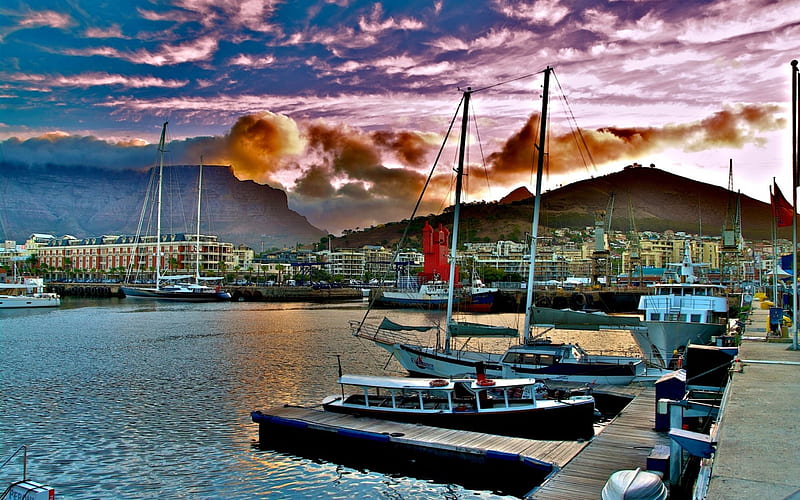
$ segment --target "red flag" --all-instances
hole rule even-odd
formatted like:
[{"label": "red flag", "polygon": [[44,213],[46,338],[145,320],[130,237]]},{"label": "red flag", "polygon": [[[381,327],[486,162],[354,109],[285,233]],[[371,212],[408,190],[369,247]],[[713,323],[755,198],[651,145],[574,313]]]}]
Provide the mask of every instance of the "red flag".
[{"label": "red flag", "polygon": [[773,190],[771,194],[771,202],[773,214],[775,218],[777,227],[782,227],[791,226],[793,222],[793,215],[794,213],[792,205],[784,198],[776,183],[774,183]]}]

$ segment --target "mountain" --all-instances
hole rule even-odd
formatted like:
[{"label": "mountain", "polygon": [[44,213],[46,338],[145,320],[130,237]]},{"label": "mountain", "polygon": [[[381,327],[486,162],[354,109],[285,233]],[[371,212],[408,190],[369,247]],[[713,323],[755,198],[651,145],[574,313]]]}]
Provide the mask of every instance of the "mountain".
[{"label": "mountain", "polygon": [[[579,181],[542,194],[540,224],[543,230],[567,227],[575,229],[593,226],[596,212],[608,208],[611,193],[615,193],[611,222],[611,230],[630,231],[632,213],[636,228],[640,231],[648,230],[661,232],[669,230],[719,237],[730,210],[735,212],[737,197],[741,208],[742,231],[744,238],[754,240],[767,240],[771,238],[771,208],[769,204],[729,191],[724,188],[682,177],[660,169],[635,165],[608,175]],[[531,228],[533,200],[532,194],[524,198],[525,188],[519,188],[497,203],[471,203],[462,207],[462,226],[465,232],[464,241],[495,241],[499,239],[522,240]],[[367,244],[391,244],[399,239],[408,221],[383,225],[357,233],[350,233],[334,241],[335,247],[357,247]],[[412,222],[409,231],[412,247],[418,241],[424,220],[420,218]],[[444,213],[431,218],[430,223],[450,225],[452,221],[452,207]],[[790,228],[780,228],[779,236],[791,239]]]},{"label": "mountain", "polygon": [[[135,234],[139,220],[152,169],[145,171],[53,166],[33,167],[4,163],[0,172],[0,228],[6,239],[24,241],[31,233],[70,234],[79,238],[111,234]],[[203,188],[201,233],[218,235],[221,241],[247,245],[255,250],[319,241],[326,233],[310,224],[304,217],[288,208],[286,192],[268,186],[236,179],[229,168],[224,166],[205,166],[203,170]],[[162,232],[195,232],[198,170],[196,166],[165,166],[162,199]]]},{"label": "mountain", "polygon": [[497,204],[505,205],[520,201],[526,200],[535,196],[529,191],[527,187],[522,186],[517,188],[499,200]]}]

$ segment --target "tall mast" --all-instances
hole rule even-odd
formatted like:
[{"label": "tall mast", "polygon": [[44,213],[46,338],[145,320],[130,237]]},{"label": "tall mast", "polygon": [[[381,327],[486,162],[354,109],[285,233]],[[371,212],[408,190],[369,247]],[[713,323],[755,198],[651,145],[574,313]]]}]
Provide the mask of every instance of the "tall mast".
[{"label": "tall mast", "polygon": [[775,305],[782,308],[782,300],[779,300],[778,291],[778,272],[779,266],[777,250],[777,223],[775,206],[775,194],[773,190],[776,185],[776,180],[773,176],[773,185],[770,186],[770,200],[772,211],[771,224],[773,259],[773,267],[772,271],[773,275],[772,284],[773,289],[772,298]]},{"label": "tall mast", "polygon": [[451,242],[450,253],[447,312],[445,331],[445,340],[444,349],[446,353],[450,353],[450,324],[452,316],[454,299],[455,276],[458,230],[460,215],[460,207],[463,171],[468,121],[468,111],[471,92],[471,88],[469,86],[463,94],[463,111],[458,162],[456,174],[455,200],[453,226]]},{"label": "tall mast", "polygon": [[542,96],[542,110],[540,120],[540,132],[538,145],[534,146],[538,149],[537,158],[537,170],[533,217],[531,233],[530,256],[526,302],[526,309],[524,329],[524,342],[527,344],[530,339],[531,332],[533,296],[534,270],[538,233],[538,225],[540,213],[540,200],[545,151],[549,79],[552,68],[548,66],[544,71],[544,90]]},{"label": "tall mast", "polygon": [[197,210],[197,221],[196,244],[196,273],[195,280],[196,284],[200,285],[200,229],[201,207],[202,185],[203,159],[201,154],[200,159],[198,189]]},{"label": "tall mast", "polygon": [[792,206],[793,206],[792,230],[793,234],[792,257],[793,261],[792,276],[792,350],[798,350],[798,328],[797,324],[798,318],[798,286],[797,282],[798,278],[798,264],[797,251],[798,237],[797,226],[798,222],[797,215],[797,189],[800,182],[800,176],[798,171],[800,159],[800,152],[798,149],[798,107],[800,104],[798,97],[798,60],[791,61],[792,97],[791,108],[792,106],[792,172],[793,184],[792,188],[793,198]]},{"label": "tall mast", "polygon": [[168,122],[164,122],[161,134],[158,148],[159,154],[158,192],[157,193],[156,208],[157,212],[156,257],[156,289],[160,288],[161,274],[160,275],[161,267],[161,210],[162,192],[163,170],[163,164],[165,148],[165,135]]}]

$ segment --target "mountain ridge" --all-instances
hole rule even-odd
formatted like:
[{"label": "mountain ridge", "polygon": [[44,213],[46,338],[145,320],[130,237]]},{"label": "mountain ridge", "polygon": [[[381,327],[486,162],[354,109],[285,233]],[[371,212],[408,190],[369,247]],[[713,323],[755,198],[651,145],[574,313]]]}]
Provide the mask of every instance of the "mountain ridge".
[{"label": "mountain ridge", "polygon": [[[742,232],[745,239],[764,240],[771,238],[771,205],[733,192],[721,187],[687,178],[653,167],[634,165],[606,175],[582,180],[542,193],[540,224],[544,231],[565,227],[576,229],[594,226],[596,212],[607,208],[611,193],[616,194],[611,223],[612,230],[631,231],[630,211],[633,212],[634,225],[638,231],[682,231],[693,234],[720,236],[723,225],[729,218],[729,205],[734,211],[738,199],[741,209]],[[522,187],[516,189],[498,202],[480,202],[467,204],[462,207],[462,222],[466,238],[460,241],[495,241],[501,239],[522,241],[531,228],[533,196],[521,199],[528,188]],[[395,244],[404,228],[404,223],[389,223],[358,233],[352,232],[334,240],[336,247],[357,247],[368,244]],[[452,206],[441,214],[431,217],[421,217],[411,222],[409,233],[413,244],[426,218],[432,225],[442,223],[449,227],[452,223]],[[780,228],[779,237],[790,237],[790,228]]]},{"label": "mountain ridge", "polygon": [[[153,168],[142,170],[117,170],[86,167],[69,167],[59,166],[33,167],[6,163],[0,177],[0,222],[6,238],[24,242],[31,233],[71,234],[80,238],[111,234],[135,234]],[[204,166],[201,233],[218,235],[221,241],[247,245],[257,251],[263,248],[290,246],[317,241],[327,233],[315,227],[303,216],[288,208],[288,200],[285,191],[250,181],[239,181],[228,166]],[[168,213],[171,205],[181,205],[184,211],[163,217],[162,232],[194,232],[196,227],[186,222],[196,220],[197,177],[199,170],[198,165],[174,165],[164,167],[164,186],[171,185],[163,194],[162,212]]]}]

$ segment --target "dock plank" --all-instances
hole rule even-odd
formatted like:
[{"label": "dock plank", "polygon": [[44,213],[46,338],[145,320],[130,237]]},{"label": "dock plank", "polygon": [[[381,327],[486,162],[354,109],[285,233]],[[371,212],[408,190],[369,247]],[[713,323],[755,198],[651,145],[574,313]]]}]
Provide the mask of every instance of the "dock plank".
[{"label": "dock plank", "polygon": [[531,494],[528,498],[553,500],[583,498],[600,498],[602,489],[609,477],[616,471],[646,466],[647,457],[654,446],[668,444],[669,438],[653,430],[655,423],[655,388],[642,388],[630,404],[589,443],[586,447],[540,487]]},{"label": "dock plank", "polygon": [[334,413],[320,410],[286,406],[267,410],[262,413],[272,416],[304,422],[311,428],[333,432],[342,429],[387,434],[391,442],[413,446],[428,448],[435,448],[472,454],[484,454],[488,451],[516,454],[521,457],[552,464],[560,468],[569,461],[586,446],[588,442],[535,440],[475,432],[425,426],[416,424],[401,423]]}]

